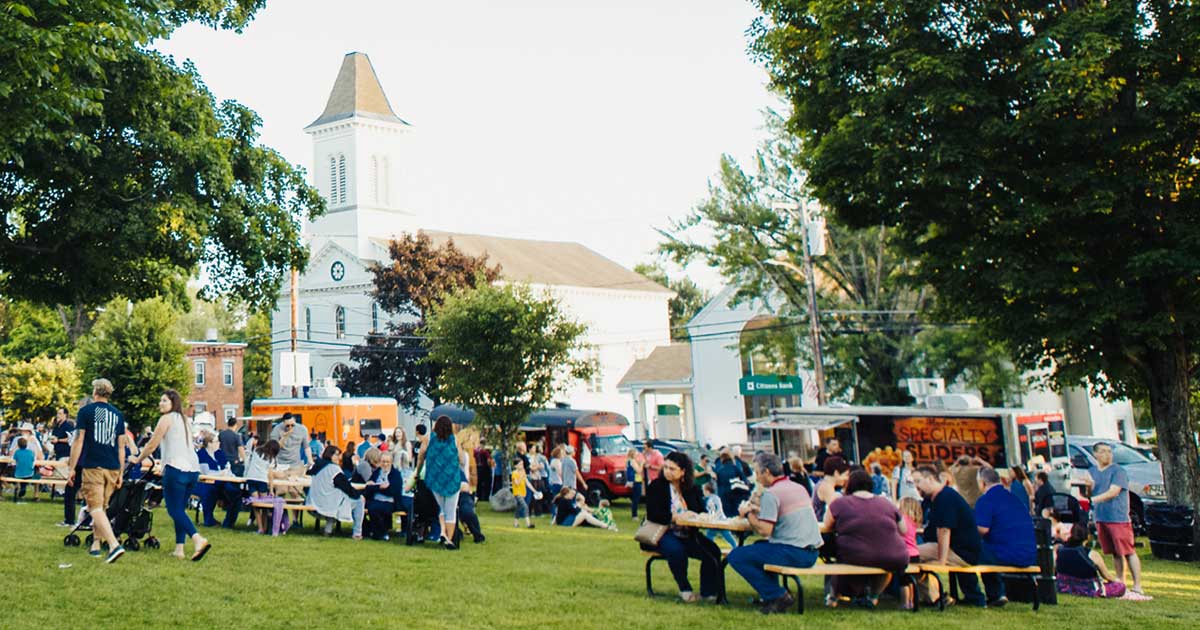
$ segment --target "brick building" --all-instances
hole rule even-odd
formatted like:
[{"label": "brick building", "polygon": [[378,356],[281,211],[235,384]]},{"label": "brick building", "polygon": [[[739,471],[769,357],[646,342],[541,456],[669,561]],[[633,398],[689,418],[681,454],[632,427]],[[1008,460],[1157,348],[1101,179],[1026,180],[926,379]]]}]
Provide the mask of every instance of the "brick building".
[{"label": "brick building", "polygon": [[243,358],[247,344],[215,341],[185,341],[188,347],[185,359],[192,377],[190,401],[193,415],[206,411],[213,414],[218,420],[242,414],[244,407],[243,378]]}]

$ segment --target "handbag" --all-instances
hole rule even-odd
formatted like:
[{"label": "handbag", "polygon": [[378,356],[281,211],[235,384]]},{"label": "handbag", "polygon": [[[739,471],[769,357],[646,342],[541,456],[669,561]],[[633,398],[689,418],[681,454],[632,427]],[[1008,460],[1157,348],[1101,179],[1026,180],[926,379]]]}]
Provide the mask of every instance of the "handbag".
[{"label": "handbag", "polygon": [[668,531],[668,526],[652,522],[648,520],[644,520],[634,535],[634,539],[641,544],[653,547],[657,547],[664,534]]}]

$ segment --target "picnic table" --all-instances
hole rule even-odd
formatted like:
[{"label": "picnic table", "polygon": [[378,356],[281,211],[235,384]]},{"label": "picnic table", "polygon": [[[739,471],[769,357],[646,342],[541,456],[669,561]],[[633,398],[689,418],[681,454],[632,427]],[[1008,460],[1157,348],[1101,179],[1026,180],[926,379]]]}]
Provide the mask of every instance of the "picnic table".
[{"label": "picnic table", "polygon": [[[301,489],[311,487],[312,482],[311,477],[302,477],[298,478],[292,478],[271,480],[269,483],[272,488],[293,489]],[[358,490],[364,490],[369,484],[361,483],[351,483],[352,487]]]},{"label": "picnic table", "polygon": [[744,545],[745,540],[753,531],[748,520],[740,517],[732,518],[715,518],[699,513],[695,518],[681,518],[675,522],[679,525],[707,529],[727,530],[733,532],[738,541],[738,546]]},{"label": "picnic table", "polygon": [[248,480],[243,477],[239,477],[231,475],[219,475],[203,474],[199,476],[199,481],[203,483],[212,484],[220,482],[226,482],[238,484],[244,483]]}]

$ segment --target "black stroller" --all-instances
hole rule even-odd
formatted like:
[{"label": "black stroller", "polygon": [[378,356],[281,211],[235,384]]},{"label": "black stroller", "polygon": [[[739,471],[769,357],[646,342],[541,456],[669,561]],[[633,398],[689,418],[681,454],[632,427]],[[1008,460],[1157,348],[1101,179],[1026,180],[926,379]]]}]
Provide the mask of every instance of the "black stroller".
[{"label": "black stroller", "polygon": [[[413,506],[413,514],[409,515],[409,524],[405,544],[410,546],[425,541],[438,523],[440,509],[433,494],[422,480],[418,479],[414,487]],[[461,543],[462,537],[461,529],[456,526],[453,536],[452,542],[457,546]]]},{"label": "black stroller", "polygon": [[[151,473],[146,473],[135,479],[131,477],[134,467],[126,467],[121,487],[114,492],[106,509],[107,516],[112,526],[114,535],[119,539],[128,551],[137,551],[143,546],[152,549],[157,549],[161,546],[159,540],[151,535],[153,517],[150,503],[156,498],[161,501],[161,485],[151,478]],[[90,532],[82,542],[77,532],[92,530],[91,520],[84,509],[77,524],[63,539],[64,547],[79,547],[83,541],[90,547],[95,539]]]}]

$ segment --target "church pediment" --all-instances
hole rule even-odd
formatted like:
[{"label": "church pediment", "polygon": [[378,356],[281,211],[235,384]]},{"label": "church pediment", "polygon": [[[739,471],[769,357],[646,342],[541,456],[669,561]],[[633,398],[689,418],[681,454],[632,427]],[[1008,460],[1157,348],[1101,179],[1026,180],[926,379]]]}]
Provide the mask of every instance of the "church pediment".
[{"label": "church pediment", "polygon": [[310,259],[308,267],[301,276],[300,285],[302,292],[317,290],[323,291],[352,290],[359,292],[372,286],[373,276],[368,268],[371,261],[362,260],[347,248],[333,241],[323,244]]}]

